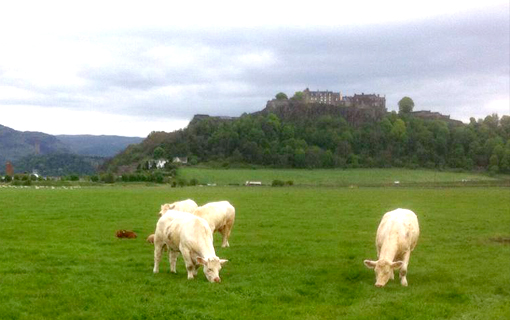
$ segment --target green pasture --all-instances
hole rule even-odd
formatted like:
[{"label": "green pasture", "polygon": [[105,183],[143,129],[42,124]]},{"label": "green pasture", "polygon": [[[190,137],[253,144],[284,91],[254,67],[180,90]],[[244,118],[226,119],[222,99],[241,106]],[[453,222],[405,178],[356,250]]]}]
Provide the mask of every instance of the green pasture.
[{"label": "green pasture", "polygon": [[[510,188],[404,188],[258,187],[192,187],[180,188],[129,186],[75,188],[73,189],[18,189],[0,188],[0,319],[331,319],[508,319],[510,314],[510,246],[507,241],[510,237]],[[178,262],[178,274],[170,274],[167,258],[162,261],[160,274],[152,275],[153,247],[144,240],[154,229],[160,204],[190,197],[200,204],[217,200],[229,200],[236,208],[236,219],[229,248],[219,248],[220,236],[215,236],[216,255],[229,260],[220,273],[222,280],[220,284],[208,283],[200,269],[198,279],[188,281],[181,256]],[[376,259],[374,240],[379,220],[384,213],[398,207],[409,208],[417,213],[421,228],[421,237],[411,257],[408,273],[409,287],[402,287],[397,279],[383,288],[376,288],[374,273],[363,265],[363,259]],[[132,240],[114,238],[116,229],[131,229],[140,236]]]},{"label": "green pasture", "polygon": [[334,186],[363,185],[368,186],[393,184],[397,180],[402,184],[433,184],[493,182],[503,179],[509,179],[509,177],[502,175],[495,177],[489,177],[488,175],[469,172],[464,173],[443,171],[399,169],[319,169],[315,170],[303,169],[268,169],[264,168],[250,169],[223,169],[188,167],[181,167],[178,172],[178,177],[188,180],[197,179],[200,184],[211,184],[224,185],[235,184],[244,185],[246,181],[259,181],[266,185],[271,185],[273,180],[292,181],[295,185],[322,186]]}]

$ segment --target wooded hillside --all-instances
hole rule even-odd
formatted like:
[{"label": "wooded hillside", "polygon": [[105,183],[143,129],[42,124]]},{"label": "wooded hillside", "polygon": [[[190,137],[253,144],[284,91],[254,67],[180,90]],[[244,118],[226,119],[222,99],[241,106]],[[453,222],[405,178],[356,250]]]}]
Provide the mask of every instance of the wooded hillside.
[{"label": "wooded hillside", "polygon": [[361,114],[361,118],[346,119],[335,108],[326,108],[322,105],[309,105],[300,108],[306,113],[300,114],[298,109],[291,109],[287,105],[271,107],[254,114],[247,114],[235,119],[223,119],[219,117],[202,117],[192,120],[186,129],[170,133],[159,132],[153,133],[141,144],[129,147],[105,166],[107,170],[116,171],[122,166],[134,169],[144,160],[158,158],[171,159],[176,156],[187,156],[192,164],[214,161],[228,165],[232,163],[245,163],[284,168],[387,167],[484,169],[494,172],[510,173],[510,117],[493,115],[477,120],[472,118],[469,124],[454,121],[422,119],[409,114],[386,113],[375,117]]}]

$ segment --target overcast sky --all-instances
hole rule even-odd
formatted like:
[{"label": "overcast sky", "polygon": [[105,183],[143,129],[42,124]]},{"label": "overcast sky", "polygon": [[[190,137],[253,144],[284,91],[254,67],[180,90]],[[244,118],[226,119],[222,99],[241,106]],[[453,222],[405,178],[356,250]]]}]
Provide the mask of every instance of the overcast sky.
[{"label": "overcast sky", "polygon": [[481,118],[493,113],[510,114],[510,9],[508,0],[465,1],[357,1],[354,5],[340,1],[187,1],[185,5],[167,1],[13,1],[1,4],[0,17],[0,124],[22,131],[39,131],[52,134],[109,134],[146,137],[151,131],[172,131],[186,126],[194,114],[226,115],[235,116],[260,110],[281,90],[291,96],[302,89],[340,91],[345,95],[357,93],[386,94],[388,110],[397,110],[397,102],[404,96],[412,97],[416,110],[429,110],[449,114],[452,118],[467,121],[470,117]]}]

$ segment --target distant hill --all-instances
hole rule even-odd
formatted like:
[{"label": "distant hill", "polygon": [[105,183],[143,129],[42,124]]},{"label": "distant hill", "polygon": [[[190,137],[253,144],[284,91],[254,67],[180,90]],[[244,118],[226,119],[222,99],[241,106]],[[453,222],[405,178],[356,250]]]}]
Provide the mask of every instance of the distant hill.
[{"label": "distant hill", "polygon": [[112,157],[126,148],[129,144],[137,144],[143,141],[145,139],[138,137],[128,137],[108,135],[102,135],[98,136],[90,135],[57,135],[56,137],[66,145],[71,151],[73,153],[80,155],[98,157]]},{"label": "distant hill", "polygon": [[63,135],[55,136],[39,132],[18,131],[0,124],[0,173],[5,172],[5,163],[8,161],[12,162],[16,173],[29,172],[35,169],[44,175],[54,175],[75,173],[80,174],[89,174],[95,172],[96,168],[103,163],[106,158],[112,157],[130,145],[142,142],[142,138],[135,137],[76,135]]},{"label": "distant hill", "polygon": [[54,136],[39,132],[20,132],[5,126],[0,125],[0,171],[3,171],[5,162],[8,161],[15,162],[20,159],[32,155],[45,155],[55,153],[70,153],[70,148]]}]

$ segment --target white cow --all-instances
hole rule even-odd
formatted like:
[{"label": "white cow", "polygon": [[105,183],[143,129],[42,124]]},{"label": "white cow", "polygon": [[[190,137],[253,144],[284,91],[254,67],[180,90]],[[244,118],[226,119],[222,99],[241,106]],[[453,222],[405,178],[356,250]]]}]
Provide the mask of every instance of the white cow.
[{"label": "white cow", "polygon": [[222,234],[222,247],[229,247],[229,243],[228,241],[235,219],[235,208],[227,201],[221,201],[219,202],[214,202],[208,203],[196,209],[193,214],[200,217],[204,219],[208,222],[209,226],[213,233],[217,231]]},{"label": "white cow", "polygon": [[195,201],[191,200],[192,199],[188,199],[186,200],[180,201],[169,204],[165,204],[161,205],[161,209],[159,213],[160,217],[164,214],[169,210],[174,210],[184,212],[192,213],[196,210],[198,206]]},{"label": "white cow", "polygon": [[208,224],[204,219],[188,213],[171,210],[163,215],[158,221],[154,241],[154,267],[153,272],[158,274],[163,246],[166,245],[169,250],[169,254],[170,268],[171,272],[176,273],[176,263],[179,252],[183,255],[188,274],[188,279],[193,279],[197,274],[199,265],[203,265],[203,270],[206,277],[209,282],[221,282],[219,272],[223,264],[229,261],[217,258],[213,245],[213,239],[212,232]]},{"label": "white cow", "polygon": [[376,245],[378,257],[378,261],[365,260],[364,263],[368,268],[374,268],[376,276],[376,287],[382,287],[387,283],[390,278],[394,280],[394,270],[400,269],[399,275],[403,286],[408,286],[406,276],[410,255],[416,246],[419,235],[419,225],[416,215],[410,210],[399,208],[384,215],[378,227],[376,238]]},{"label": "white cow", "polygon": [[[193,200],[189,199],[181,201],[180,201],[169,204],[165,204],[161,205],[161,209],[159,213],[160,217],[170,210],[174,210],[178,211],[183,212],[193,213],[194,211],[198,206]],[[150,234],[147,239],[147,242],[152,243],[154,243],[154,234]]]}]

